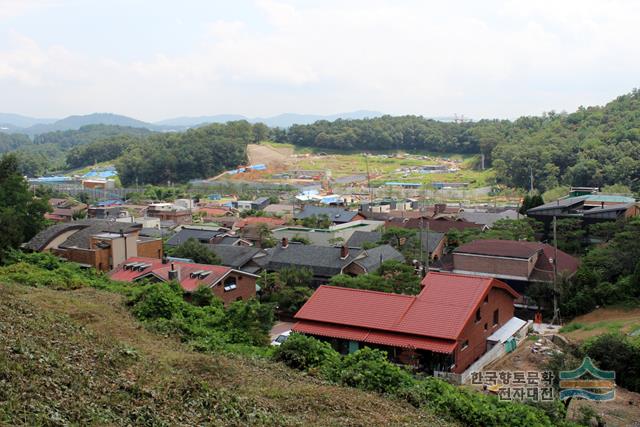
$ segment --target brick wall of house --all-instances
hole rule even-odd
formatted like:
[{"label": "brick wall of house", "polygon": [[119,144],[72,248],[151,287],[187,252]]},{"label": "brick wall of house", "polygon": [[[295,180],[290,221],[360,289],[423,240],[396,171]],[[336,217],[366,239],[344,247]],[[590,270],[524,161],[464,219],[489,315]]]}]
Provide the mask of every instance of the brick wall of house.
[{"label": "brick wall of house", "polygon": [[[229,304],[237,300],[247,300],[256,296],[256,278],[236,273],[231,273],[225,280],[212,288],[212,292],[223,301],[225,305]],[[230,279],[235,279],[236,289],[226,292],[224,290],[225,283],[229,283]]]},{"label": "brick wall of house", "polygon": [[[513,298],[510,294],[503,290],[498,288],[492,288],[488,294],[488,303],[483,301],[475,308],[480,310],[480,321],[476,321],[476,309],[463,329],[459,337],[458,345],[455,351],[455,373],[461,373],[486,352],[487,346],[486,339],[509,320],[514,316],[514,311]],[[494,311],[499,309],[498,324],[494,325],[493,321]],[[468,339],[468,347],[463,350],[462,345]]]},{"label": "brick wall of house", "polygon": [[108,271],[112,268],[109,264],[110,256],[110,248],[100,249],[92,249],[70,248],[68,249],[56,249],[52,251],[56,254],[63,257],[70,261],[90,265],[100,271]]},{"label": "brick wall of house", "polygon": [[141,257],[154,258],[161,259],[163,255],[163,248],[161,239],[157,239],[153,240],[145,240],[137,242],[137,256]]},{"label": "brick wall of house", "polygon": [[507,275],[528,278],[531,271],[535,263],[534,259],[530,261],[523,259],[515,259],[481,256],[475,256],[471,255],[454,253],[453,258],[454,270],[460,271]]}]

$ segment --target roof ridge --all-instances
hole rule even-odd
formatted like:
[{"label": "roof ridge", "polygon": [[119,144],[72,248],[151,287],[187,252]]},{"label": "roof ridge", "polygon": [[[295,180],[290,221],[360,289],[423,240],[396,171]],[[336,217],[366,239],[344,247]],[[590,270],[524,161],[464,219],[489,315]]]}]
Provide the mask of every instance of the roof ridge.
[{"label": "roof ridge", "polygon": [[330,285],[323,284],[318,287],[318,289],[323,288],[346,290],[362,293],[377,294],[390,295],[396,297],[410,298],[414,299],[418,296],[412,295],[402,294],[390,292],[379,291],[364,289],[352,288],[340,286]]}]

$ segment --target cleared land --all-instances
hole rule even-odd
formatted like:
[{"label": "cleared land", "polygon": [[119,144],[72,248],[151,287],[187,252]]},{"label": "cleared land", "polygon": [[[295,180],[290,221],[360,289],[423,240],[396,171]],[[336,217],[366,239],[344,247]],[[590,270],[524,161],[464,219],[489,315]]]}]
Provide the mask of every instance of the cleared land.
[{"label": "cleared land", "polygon": [[57,291],[0,284],[0,424],[6,425],[284,425],[360,426],[366,425],[448,425],[424,410],[418,410],[407,404],[356,390],[333,386],[270,362],[236,355],[210,355],[193,352],[175,340],[154,334],[144,329],[128,313],[120,296],[87,288],[75,291]]},{"label": "cleared land", "polygon": [[573,341],[583,341],[589,338],[611,332],[619,332],[629,334],[638,334],[640,337],[640,309],[605,308],[601,308],[582,316],[577,317],[571,322],[561,329],[561,332],[564,336]]},{"label": "cleared land", "polygon": [[[599,309],[577,318],[560,331],[563,336],[573,342],[581,342],[588,338],[610,332],[618,332],[629,333],[640,329],[640,309],[627,310],[606,308],[608,309]],[[583,406],[589,406],[601,415],[607,426],[630,426],[640,420],[640,393],[634,393],[623,388],[616,387],[616,400],[608,402],[596,402],[573,399],[569,405],[568,416],[578,419],[580,415],[579,408]],[[502,370],[511,371],[543,371],[550,357],[543,352],[531,352],[536,340],[532,338],[521,344],[517,349],[489,367],[485,370],[498,371]],[[543,346],[553,350],[557,350],[556,346],[544,337]]]},{"label": "cleared land", "polygon": [[[474,168],[479,160],[478,156],[436,153],[408,153],[396,151],[370,153],[366,160],[361,152],[314,151],[308,148],[265,141],[259,144],[249,144],[248,149],[248,156],[250,164],[264,163],[269,167],[266,171],[255,171],[234,175],[221,175],[217,178],[250,181],[302,183],[318,182],[328,170],[332,178],[337,180],[334,184],[340,184],[340,178],[345,178],[348,185],[366,185],[367,159],[372,183],[375,187],[389,181],[429,184],[435,182],[467,182],[470,190],[489,186],[493,182],[495,174],[491,168],[480,172]],[[452,172],[422,173],[417,170],[421,167],[436,165],[443,167]],[[287,174],[290,178],[283,178],[281,174]]]}]

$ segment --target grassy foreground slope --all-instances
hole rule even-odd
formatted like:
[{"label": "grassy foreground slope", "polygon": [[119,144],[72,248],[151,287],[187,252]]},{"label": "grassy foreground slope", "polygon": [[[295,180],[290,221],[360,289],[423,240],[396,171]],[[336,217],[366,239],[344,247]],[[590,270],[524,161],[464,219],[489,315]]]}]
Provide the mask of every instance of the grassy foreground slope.
[{"label": "grassy foreground slope", "polygon": [[88,288],[71,291],[58,291],[0,284],[0,424],[21,425],[305,425],[448,425],[444,421],[404,403],[353,389],[333,386],[270,362],[231,355],[209,355],[190,351],[175,340],[149,332],[134,320],[124,306],[121,296]]}]

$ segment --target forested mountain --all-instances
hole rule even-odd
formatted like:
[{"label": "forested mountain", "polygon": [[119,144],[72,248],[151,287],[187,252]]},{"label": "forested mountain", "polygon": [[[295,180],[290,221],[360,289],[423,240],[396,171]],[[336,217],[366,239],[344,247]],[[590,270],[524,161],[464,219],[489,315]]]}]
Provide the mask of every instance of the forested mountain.
[{"label": "forested mountain", "polygon": [[500,120],[482,120],[477,122],[457,123],[440,122],[415,116],[392,117],[388,116],[373,119],[353,120],[320,121],[310,125],[298,125],[274,134],[279,141],[321,149],[367,150],[396,149],[442,152],[485,154],[487,163],[495,168],[498,182],[514,187],[529,188],[532,173],[535,187],[543,191],[561,184],[588,186],[600,186],[619,183],[629,186],[636,191],[640,191],[640,92],[635,90],[601,107],[583,107],[571,114],[550,112],[539,117],[523,117],[514,121]]},{"label": "forested mountain", "polygon": [[[225,170],[246,162],[246,145],[260,139],[262,128],[258,125],[251,125],[246,120],[223,124],[213,124],[179,133],[156,134],[129,144],[126,148],[126,153],[119,158],[116,164],[122,183],[126,185],[136,183],[166,184],[168,182],[185,182],[191,179],[203,178],[216,175]],[[112,145],[115,153],[118,148],[118,142],[113,140]]]},{"label": "forested mountain", "polygon": [[12,134],[0,133],[0,153],[11,151],[23,148],[33,143],[29,138],[29,137],[23,134]]},{"label": "forested mountain", "polygon": [[36,118],[30,117],[17,114],[9,113],[0,113],[0,129],[4,127],[8,127],[13,129],[18,128],[26,128],[38,124],[46,124],[55,122],[58,119]]},{"label": "forested mountain", "polygon": [[154,126],[148,123],[125,116],[107,113],[93,113],[95,114],[70,116],[52,123],[46,124],[36,124],[24,130],[25,134],[36,135],[50,132],[61,131],[76,130],[89,125],[109,125],[125,127],[130,127],[152,129]]}]

